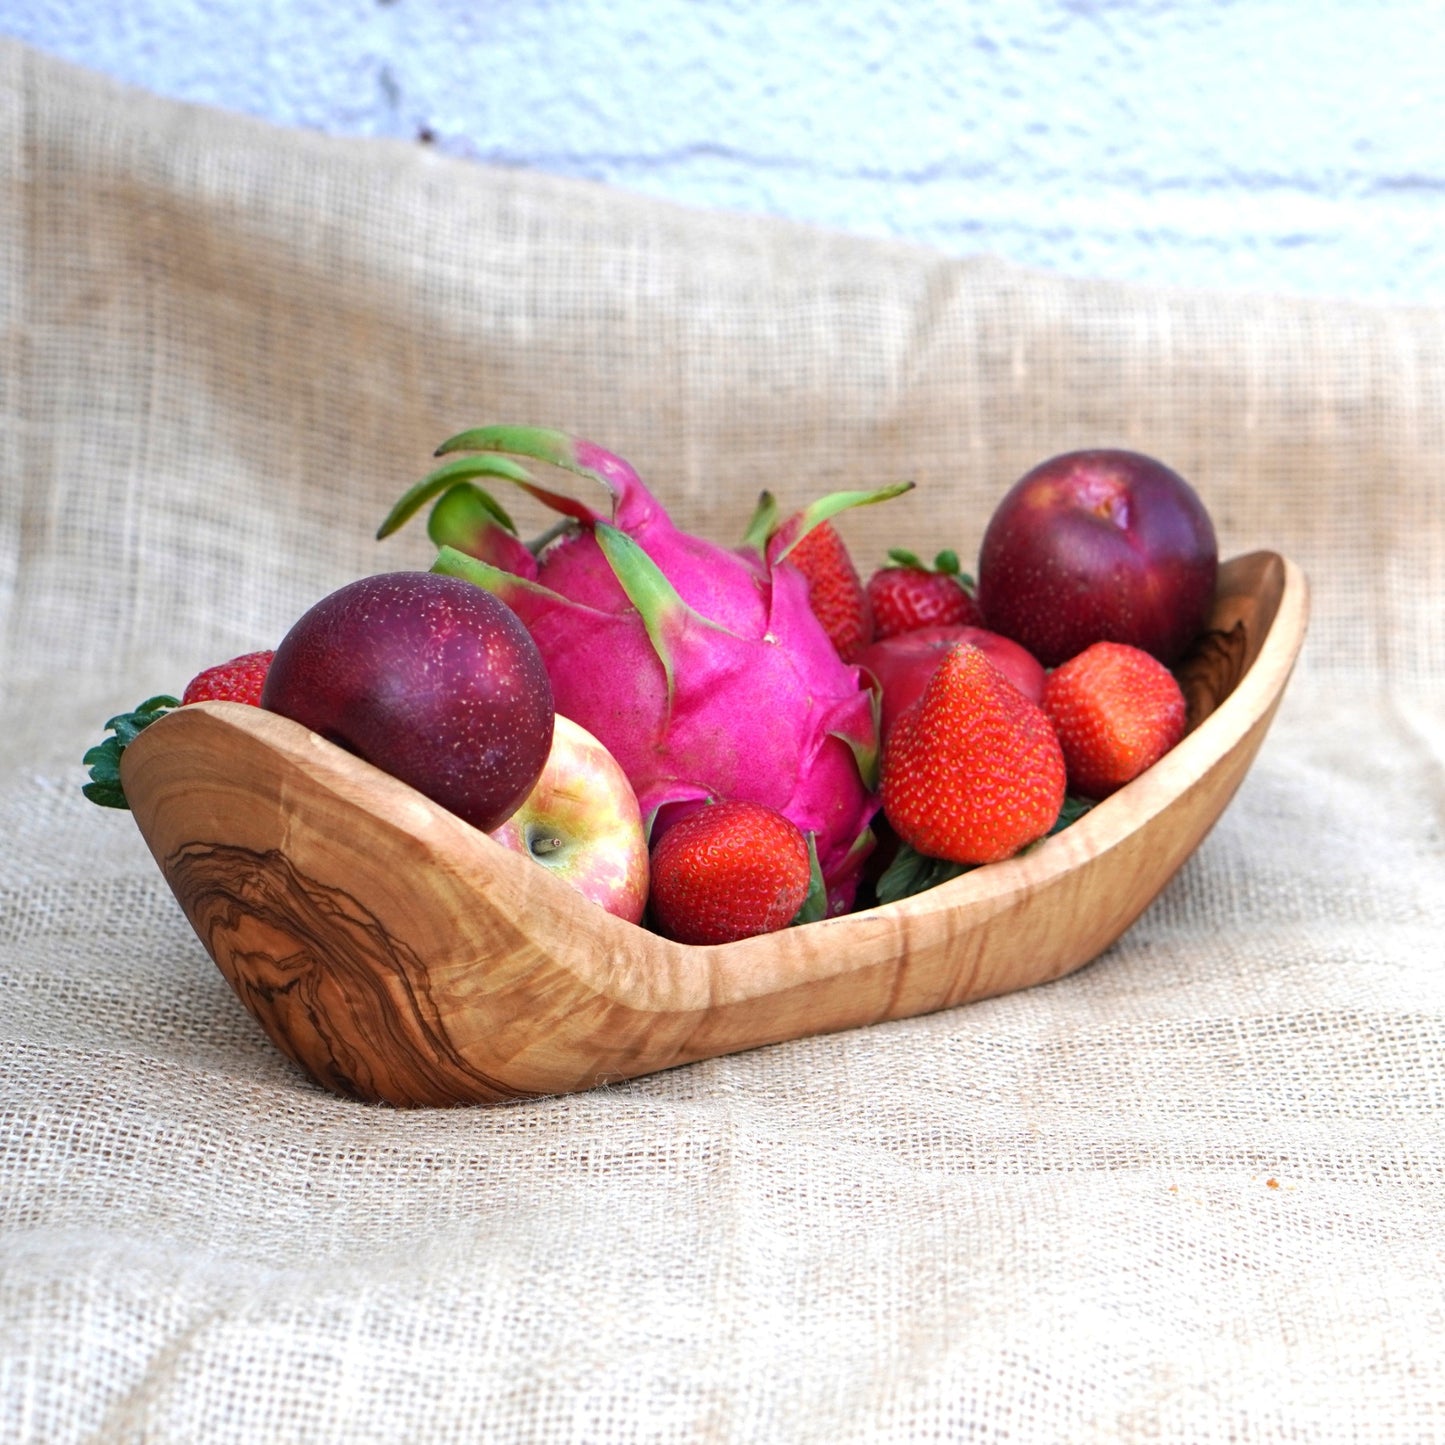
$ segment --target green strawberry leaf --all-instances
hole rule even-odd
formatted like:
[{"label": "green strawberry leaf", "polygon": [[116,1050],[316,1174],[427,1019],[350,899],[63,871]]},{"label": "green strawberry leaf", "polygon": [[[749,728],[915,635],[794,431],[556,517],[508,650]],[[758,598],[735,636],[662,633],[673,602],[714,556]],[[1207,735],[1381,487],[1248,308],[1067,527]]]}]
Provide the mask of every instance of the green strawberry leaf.
[{"label": "green strawberry leaf", "polygon": [[966,865],[927,856],[905,843],[900,843],[897,854],[879,879],[876,888],[877,901],[881,906],[928,890],[963,874],[978,865]]},{"label": "green strawberry leaf", "polygon": [[936,573],[953,577],[964,590],[972,594],[976,586],[974,578],[969,574],[962,571],[957,553],[950,549],[944,549],[936,555],[932,570]]},{"label": "green strawberry leaf", "polygon": [[1077,794],[1067,794],[1058,817],[1046,836],[1053,836],[1082,817],[1095,806],[1094,801]]},{"label": "green strawberry leaf", "polygon": [[890,548],[887,553],[887,562],[895,566],[906,567],[924,571],[928,570],[926,564],[912,551],[901,548]]},{"label": "green strawberry leaf", "polygon": [[972,576],[962,571],[957,553],[951,549],[938,551],[931,565],[926,563],[914,552],[900,547],[888,550],[887,559],[892,566],[908,568],[931,574],[950,576],[972,595],[976,585]]},{"label": "green strawberry leaf", "polygon": [[145,728],[165,713],[181,705],[177,698],[167,695],[158,695],[143,702],[130,712],[113,717],[106,722],[105,729],[114,734],[88,749],[81,762],[88,767],[91,781],[82,785],[82,792],[91,801],[101,806],[123,809],[130,808],[121,783],[120,760],[124,749]]},{"label": "green strawberry leaf", "polygon": [[[953,879],[979,865],[966,865],[930,857],[919,852],[906,843],[900,843],[897,854],[879,879],[876,888],[877,903],[881,905],[920,893]],[[1065,799],[1058,817],[1045,838],[1053,836],[1085,815],[1095,805],[1093,801],[1076,794],[1068,794]],[[1040,844],[1042,838],[1020,850],[1026,852]]]},{"label": "green strawberry leaf", "polygon": [[810,830],[806,835],[809,856],[810,872],[808,893],[798,912],[791,921],[790,926],[819,921],[827,915],[827,895],[817,854],[815,833]]}]

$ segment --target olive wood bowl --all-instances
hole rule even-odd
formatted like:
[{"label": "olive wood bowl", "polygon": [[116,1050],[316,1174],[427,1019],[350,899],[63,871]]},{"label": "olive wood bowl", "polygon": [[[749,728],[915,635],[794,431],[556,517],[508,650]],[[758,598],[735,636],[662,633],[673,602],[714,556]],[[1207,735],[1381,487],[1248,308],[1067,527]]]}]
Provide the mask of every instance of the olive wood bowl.
[{"label": "olive wood bowl", "polygon": [[210,957],[275,1044],[320,1084],[343,1096],[404,1106],[491,1103],[576,1091],[744,1049],[934,1011],[1056,979],[1094,959],[1138,917],[1204,838],[1244,778],[1273,718],[1307,628],[1306,578],[1283,556],[1259,551],[1225,563],[1209,631],[1178,671],[1191,710],[1188,735],[1155,766],[1071,825],[1021,854],[897,902],[721,946],[683,946],[604,912],[536,862],[508,850],[402,783],[286,718],[234,703],[198,703],[166,714],[131,742],[123,757],[123,783],[141,833]]}]

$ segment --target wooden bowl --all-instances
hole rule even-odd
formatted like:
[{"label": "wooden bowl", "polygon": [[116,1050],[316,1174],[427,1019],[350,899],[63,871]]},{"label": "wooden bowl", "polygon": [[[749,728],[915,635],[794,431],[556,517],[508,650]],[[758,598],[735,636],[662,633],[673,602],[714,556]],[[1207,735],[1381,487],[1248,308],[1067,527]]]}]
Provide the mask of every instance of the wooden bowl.
[{"label": "wooden bowl", "polygon": [[719,947],[682,946],[604,913],[543,867],[493,841],[405,785],[287,719],[240,704],[202,703],[167,713],[125,750],[122,781],[144,838],[209,955],[276,1045],[326,1088],[353,1098],[410,1106],[491,1103],[583,1089],[759,1045],[920,1014],[1055,979],[1095,958],[1135,920],[1199,844],[1239,786],[1270,724],[1304,637],[1308,605],[1305,577],[1280,555],[1259,551],[1224,564],[1210,631],[1179,671],[1190,706],[1190,733],[1152,769],[1058,834],[1020,855],[898,902]]}]

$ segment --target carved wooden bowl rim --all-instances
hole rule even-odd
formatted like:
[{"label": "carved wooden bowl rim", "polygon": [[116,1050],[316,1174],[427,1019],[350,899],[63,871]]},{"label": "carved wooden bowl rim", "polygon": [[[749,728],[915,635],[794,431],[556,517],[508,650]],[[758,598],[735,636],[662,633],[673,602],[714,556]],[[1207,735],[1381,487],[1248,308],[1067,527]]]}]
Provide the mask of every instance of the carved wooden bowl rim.
[{"label": "carved wooden bowl rim", "polygon": [[678,944],[598,910],[548,871],[499,845],[396,780],[284,718],[235,704],[199,704],[166,715],[140,735],[124,754],[124,783],[142,834],[213,960],[274,1042],[322,1085],[342,1095],[403,1105],[490,1102],[579,1089],[741,1049],[916,1014],[1045,982],[1093,960],[1151,903],[1217,820],[1249,768],[1281,698],[1306,632],[1309,592],[1302,572],[1279,553],[1255,552],[1224,564],[1212,628],[1178,671],[1190,705],[1191,732],[1156,766],[1063,831],[1022,854],[900,901],[729,945],[701,948]]}]

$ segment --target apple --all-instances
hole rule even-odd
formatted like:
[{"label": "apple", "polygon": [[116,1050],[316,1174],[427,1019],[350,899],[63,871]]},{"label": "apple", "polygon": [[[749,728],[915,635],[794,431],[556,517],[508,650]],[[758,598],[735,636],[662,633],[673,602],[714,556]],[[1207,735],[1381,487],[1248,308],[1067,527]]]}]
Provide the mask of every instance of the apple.
[{"label": "apple", "polygon": [[1218,558],[1214,525],[1195,491],[1182,477],[1152,457],[1120,449],[1072,451],[1045,461],[1020,478],[1003,497],[985,529],[977,570],[977,595],[987,627],[1020,643],[1046,667],[1057,666],[1100,639],[1138,646],[1171,667],[1204,628],[1214,597]]},{"label": "apple", "polygon": [[395,572],[359,579],[322,598],[296,621],[276,649],[262,690],[261,707],[291,718],[405,782],[485,833],[501,824],[527,796],[544,768],[551,745],[554,714],[552,689],[541,654],[517,615],[495,596],[462,579],[423,572]]},{"label": "apple", "polygon": [[863,649],[855,661],[874,675],[881,688],[880,737],[886,739],[893,723],[921,694],[947,652],[961,643],[970,642],[980,647],[992,662],[1036,705],[1042,702],[1046,677],[1045,669],[1027,650],[1015,642],[987,629],[961,624],[925,628],[876,641]]},{"label": "apple", "polygon": [[624,771],[610,751],[588,731],[567,717],[556,715],[551,750],[537,782],[515,812],[490,835],[502,845],[547,867],[605,910],[636,924],[641,921],[647,901],[650,875],[647,838],[635,792]]}]

